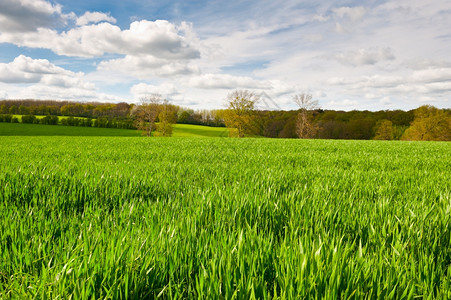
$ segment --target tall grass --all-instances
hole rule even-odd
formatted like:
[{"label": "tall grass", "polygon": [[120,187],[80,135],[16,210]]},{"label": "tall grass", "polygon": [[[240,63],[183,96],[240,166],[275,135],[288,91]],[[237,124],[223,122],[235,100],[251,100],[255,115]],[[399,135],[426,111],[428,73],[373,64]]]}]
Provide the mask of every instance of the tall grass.
[{"label": "tall grass", "polygon": [[405,142],[233,139],[162,139],[93,137],[0,137],[0,298],[125,299],[165,298],[284,299],[302,298],[353,299],[369,298],[376,299],[451,298],[451,143],[409,143]]}]

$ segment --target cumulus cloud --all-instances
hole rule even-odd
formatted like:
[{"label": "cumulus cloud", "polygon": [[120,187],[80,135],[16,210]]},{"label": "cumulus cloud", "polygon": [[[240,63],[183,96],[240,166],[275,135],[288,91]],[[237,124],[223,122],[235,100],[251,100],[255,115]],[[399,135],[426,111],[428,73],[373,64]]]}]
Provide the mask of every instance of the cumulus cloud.
[{"label": "cumulus cloud", "polygon": [[155,57],[151,55],[136,56],[128,55],[123,58],[110,60],[101,62],[98,67],[98,70],[103,71],[114,71],[123,73],[142,79],[151,78],[156,76],[159,77],[166,77],[180,75],[186,75],[200,73],[199,69],[195,64],[191,63],[187,60],[172,60]]},{"label": "cumulus cloud", "polygon": [[29,90],[56,89],[64,90],[77,89],[85,91],[94,91],[95,88],[94,84],[84,81],[84,73],[75,73],[57,66],[44,59],[34,59],[21,55],[9,63],[0,63],[0,82],[11,84],[30,84],[33,86],[25,88]]},{"label": "cumulus cloud", "polygon": [[451,68],[429,68],[427,69],[414,71],[411,76],[411,78],[413,82],[422,83],[433,83],[446,82],[450,83],[451,81]]},{"label": "cumulus cloud", "polygon": [[73,18],[74,14],[64,15],[61,10],[63,8],[58,4],[52,4],[43,0],[2,0],[0,3],[0,36],[5,32],[11,33],[26,32],[34,32],[39,28],[50,27],[54,27],[65,23],[69,18]]},{"label": "cumulus cloud", "polygon": [[0,34],[0,42],[5,42],[14,44],[20,46],[49,49],[59,55],[86,57],[92,57],[101,56],[107,53],[131,55],[151,55],[158,58],[173,59],[194,59],[200,57],[200,53],[197,47],[194,33],[192,33],[191,28],[187,23],[183,23],[179,26],[164,20],[151,21],[144,20],[131,23],[130,28],[126,30],[121,30],[118,26],[107,23],[94,24],[78,27],[65,32],[59,33],[54,30],[46,28],[40,28],[35,32],[30,32],[18,35],[10,32]]},{"label": "cumulus cloud", "polygon": [[104,21],[112,23],[116,23],[116,19],[108,14],[103,13],[99,12],[86,12],[84,15],[78,18],[77,19],[76,23],[78,26],[82,26],[93,23],[98,23]]},{"label": "cumulus cloud", "polygon": [[34,59],[21,55],[9,63],[0,63],[0,82],[9,83],[36,83],[41,81],[44,77],[48,78],[53,75],[58,76],[63,79],[66,78],[77,78],[81,76],[81,74],[77,74],[57,66],[44,59]]},{"label": "cumulus cloud", "polygon": [[164,83],[160,85],[153,85],[144,83],[140,83],[131,87],[130,91],[134,96],[135,100],[145,96],[153,94],[159,94],[165,97],[177,95],[178,91],[175,85],[171,83]]},{"label": "cumulus cloud", "polygon": [[355,51],[342,52],[334,54],[328,57],[329,58],[335,60],[344,65],[348,65],[354,67],[366,65],[373,65],[381,61],[394,60],[395,58],[391,48],[381,48],[377,49],[372,49],[368,50],[366,49],[362,49]]},{"label": "cumulus cloud", "polygon": [[391,75],[384,75],[360,76],[350,78],[346,77],[337,77],[331,78],[327,81],[328,87],[334,89],[336,93],[349,95],[355,97],[370,99],[382,99],[377,103],[384,106],[391,105],[400,99],[417,106],[421,99],[427,99],[431,102],[444,103],[440,105],[449,106],[449,98],[443,97],[451,92],[451,68],[427,68],[429,69],[411,71],[403,76]]},{"label": "cumulus cloud", "polygon": [[259,81],[247,76],[236,76],[228,74],[205,74],[197,76],[191,77],[188,81],[188,85],[196,88],[205,89],[233,89],[237,88],[258,89],[266,89],[270,87],[269,82]]}]

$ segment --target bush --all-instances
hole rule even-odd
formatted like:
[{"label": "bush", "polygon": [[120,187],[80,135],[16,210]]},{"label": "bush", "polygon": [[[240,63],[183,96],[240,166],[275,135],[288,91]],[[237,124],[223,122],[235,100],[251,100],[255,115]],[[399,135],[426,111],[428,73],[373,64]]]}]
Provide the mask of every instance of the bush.
[{"label": "bush", "polygon": [[95,120],[94,125],[95,127],[106,128],[109,126],[109,121],[108,119],[104,117],[100,117]]},{"label": "bush", "polygon": [[36,122],[36,116],[32,115],[26,115],[22,116],[22,123],[27,123],[32,124]]},{"label": "bush", "polygon": [[46,116],[40,120],[40,124],[47,125],[57,125],[58,123],[58,117],[56,116]]},{"label": "bush", "polygon": [[92,127],[92,119],[90,118],[86,118],[88,119],[85,119],[81,126],[90,127]]},{"label": "bush", "polygon": [[6,114],[4,115],[0,115],[0,122],[3,122],[10,123],[12,119],[12,115]]}]

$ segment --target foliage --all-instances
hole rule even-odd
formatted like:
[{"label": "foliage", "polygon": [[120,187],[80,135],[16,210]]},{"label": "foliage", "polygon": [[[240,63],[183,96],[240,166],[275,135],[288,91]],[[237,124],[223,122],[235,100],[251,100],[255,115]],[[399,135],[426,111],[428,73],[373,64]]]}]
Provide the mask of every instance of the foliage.
[{"label": "foliage", "polygon": [[158,116],[161,110],[161,105],[162,101],[161,95],[156,94],[141,98],[141,105],[135,107],[133,114],[135,117],[135,125],[137,129],[142,131],[142,134],[148,137],[152,137],[152,132],[155,128],[155,123]]},{"label": "foliage", "polygon": [[172,136],[173,126],[177,119],[177,112],[174,106],[170,105],[166,99],[160,106],[160,112],[158,116],[159,122],[157,125],[157,131],[159,135],[160,136],[167,137]]},{"label": "foliage", "polygon": [[31,124],[36,123],[36,119],[37,120],[35,116],[33,115],[26,115],[22,116],[22,123],[27,123]]},{"label": "foliage", "polygon": [[9,123],[12,121],[13,116],[9,114],[2,114],[4,115],[0,115],[0,122],[4,122]]},{"label": "foliage", "polygon": [[59,121],[59,118],[56,116],[52,116],[48,115],[40,119],[40,124],[47,125],[57,125]]},{"label": "foliage", "polygon": [[436,108],[432,106],[426,105],[415,110],[415,118],[410,127],[407,129],[402,137],[403,140],[434,141],[451,141],[451,115],[450,111],[442,110]]},{"label": "foliage", "polygon": [[224,110],[205,110],[207,109],[199,110],[195,110],[187,108],[178,107],[177,114],[177,123],[181,124],[185,124],[204,125],[214,127],[225,127],[223,113],[224,115]]},{"label": "foliage", "polygon": [[[451,155],[450,143],[401,143],[397,142],[245,139],[172,139],[57,137],[0,137],[0,156],[5,158],[0,167],[0,298],[27,299],[151,299],[155,298],[212,299],[374,299],[450,299],[451,215],[450,209]],[[62,127],[29,125],[42,128]]]},{"label": "foliage", "polygon": [[225,123],[228,128],[237,128],[237,137],[243,137],[247,134],[255,134],[254,126],[255,114],[255,106],[258,102],[260,97],[253,92],[246,90],[237,90],[227,95],[227,109],[224,113],[224,119]]},{"label": "foliage", "polygon": [[392,140],[394,136],[394,130],[392,122],[388,120],[380,120],[376,125],[375,135],[373,139],[376,140]]},{"label": "foliage", "polygon": [[[284,111],[264,111],[252,109],[252,112],[239,118],[230,109],[220,110],[197,110],[171,105],[171,109],[177,111],[177,123],[213,126],[224,126],[227,118],[229,128],[243,128],[243,130],[229,130],[230,133],[245,136],[260,136],[278,138],[298,138],[297,130],[303,132],[303,128],[312,129],[301,135],[324,139],[374,139],[381,120],[387,120],[392,122],[393,132],[393,139],[436,140],[450,140],[450,110],[433,108],[404,111],[400,110],[366,111],[338,111],[315,109]],[[0,100],[0,122],[6,122],[2,116],[7,115],[11,116],[11,122],[19,122],[21,117],[17,115],[21,112],[38,117],[33,122],[42,122],[42,116],[62,116],[61,110],[67,117],[99,119],[97,122],[93,121],[93,126],[117,128],[136,128],[137,123],[136,116],[139,106],[125,103],[80,103],[64,101],[32,100]],[[157,129],[156,123],[151,127],[152,131]],[[418,115],[430,115],[430,117],[418,117]],[[150,122],[143,122],[143,126]],[[155,121],[158,122],[158,113]],[[416,114],[416,123],[413,123]],[[408,130],[411,124],[415,125]]]},{"label": "foliage", "polygon": [[95,102],[85,103],[64,101],[44,100],[1,100],[0,113],[5,114],[12,113],[10,114],[37,115],[44,115],[67,116],[91,118],[103,117],[112,118],[118,118],[123,119],[128,117],[133,105],[122,102],[120,103],[99,103]]}]

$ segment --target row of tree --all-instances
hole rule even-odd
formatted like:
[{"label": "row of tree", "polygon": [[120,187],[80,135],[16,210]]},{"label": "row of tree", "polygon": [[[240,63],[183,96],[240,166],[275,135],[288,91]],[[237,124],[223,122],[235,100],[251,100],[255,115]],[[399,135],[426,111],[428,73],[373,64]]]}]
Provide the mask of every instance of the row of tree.
[{"label": "row of tree", "polygon": [[[276,138],[311,138],[334,139],[369,139],[450,140],[450,109],[438,109],[431,106],[423,106],[415,110],[405,111],[399,110],[387,111],[344,111],[322,110],[310,94],[299,94],[292,99],[298,106],[297,110],[288,111],[256,109],[262,101],[260,95],[247,90],[237,90],[227,95],[227,108],[220,110],[193,110],[171,104],[159,95],[152,95],[141,99],[141,103],[137,105],[124,103],[113,104],[109,103],[77,103],[64,101],[12,100],[0,101],[0,114],[16,113],[24,115],[31,114],[52,116],[62,116],[92,118],[93,126],[116,128],[137,128],[143,131],[144,135],[151,136],[153,132],[163,136],[171,136],[173,123],[215,126],[226,126],[233,129],[230,134],[240,137],[247,136],[260,136]],[[82,122],[68,118],[67,125],[81,126]],[[12,122],[19,122],[12,115]],[[52,122],[47,118],[45,122]]]},{"label": "row of tree", "polygon": [[[124,102],[115,104],[111,103],[100,103],[96,102],[82,103],[63,101],[39,100],[2,100],[0,103],[0,114],[23,115],[42,115],[65,116],[91,118],[93,119],[101,117],[105,117],[111,119],[130,119],[137,108],[137,105],[125,103]],[[222,127],[225,126],[221,116],[222,110],[195,110],[174,105],[171,105],[172,109],[176,111],[177,123],[186,124],[201,125]],[[141,102],[146,102],[146,98],[156,96],[160,98],[160,102],[164,102],[159,94],[143,98]]]},{"label": "row of tree", "polygon": [[320,109],[317,101],[313,100],[312,95],[308,94],[299,94],[294,96],[293,100],[298,106],[298,110],[292,111],[261,111],[254,109],[261,99],[259,95],[246,90],[238,90],[229,94],[227,98],[228,107],[224,115],[224,120],[227,127],[236,128],[232,133],[239,137],[248,136],[259,136],[291,138],[357,139],[400,140],[434,140],[447,141],[451,140],[451,111],[447,109],[439,109],[428,105],[406,112],[401,110],[372,112],[368,111],[353,111],[349,112],[325,110]]},{"label": "row of tree", "polygon": [[[25,124],[59,125],[60,124],[66,126],[92,127],[107,128],[134,129],[136,129],[136,127],[133,120],[129,118],[127,119],[120,119],[114,118],[100,117],[95,119],[89,118],[81,118],[73,117],[61,118],[61,121],[58,116],[52,116],[48,115],[41,118],[39,118],[34,115],[23,115],[21,118],[21,122]],[[0,122],[13,123],[19,123],[19,118],[9,114],[0,115]]]},{"label": "row of tree", "polygon": [[38,100],[4,100],[0,102],[0,114],[39,115],[69,116],[91,118],[105,117],[112,118],[127,118],[134,105],[122,102],[117,104],[92,102],[88,103],[80,103],[64,101]]}]

